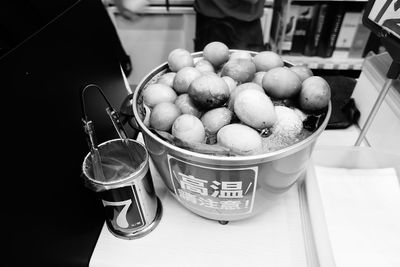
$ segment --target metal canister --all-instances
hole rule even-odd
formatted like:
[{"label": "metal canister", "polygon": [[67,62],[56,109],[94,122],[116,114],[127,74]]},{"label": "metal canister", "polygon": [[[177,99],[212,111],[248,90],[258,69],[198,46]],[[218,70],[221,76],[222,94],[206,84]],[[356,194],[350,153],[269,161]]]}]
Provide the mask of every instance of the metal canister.
[{"label": "metal canister", "polygon": [[[142,132],[145,144],[155,166],[168,190],[184,207],[197,214],[209,219],[221,221],[231,221],[249,218],[268,209],[271,202],[280,197],[290,189],[299,179],[305,175],[317,139],[327,126],[332,109],[331,103],[316,122],[316,129],[306,138],[285,148],[270,152],[255,155],[230,157],[232,156],[206,154],[179,147],[162,138],[147,126],[144,121],[145,108],[143,104],[143,91],[159,77],[169,71],[167,61],[154,69],[147,75],[141,81],[137,86],[132,99],[132,108],[137,129]],[[195,62],[203,58],[203,52],[197,52],[192,54]],[[284,61],[286,67],[290,67],[294,64]],[[258,52],[247,51],[253,56]],[[230,50],[231,53],[239,50]]]},{"label": "metal canister", "polygon": [[146,148],[140,143],[131,139],[122,140],[118,138],[104,142],[98,146],[98,152],[100,156],[103,174],[102,181],[94,174],[95,170],[92,161],[91,152],[85,157],[82,168],[85,178],[85,185],[89,188],[97,193],[104,206],[106,224],[110,232],[117,237],[127,239],[133,239],[141,237],[154,230],[161,218],[162,214],[162,205],[159,199],[156,195],[149,167],[149,156]]}]

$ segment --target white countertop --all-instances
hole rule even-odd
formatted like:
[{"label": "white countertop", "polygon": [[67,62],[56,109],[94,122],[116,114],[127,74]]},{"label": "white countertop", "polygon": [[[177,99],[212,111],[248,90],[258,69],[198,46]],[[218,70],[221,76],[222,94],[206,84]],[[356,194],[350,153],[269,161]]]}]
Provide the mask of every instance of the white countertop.
[{"label": "white countertop", "polygon": [[[322,233],[323,226],[310,228],[304,225],[311,224],[305,219],[304,198],[304,188],[298,185],[294,186],[281,198],[274,201],[266,212],[242,221],[233,221],[226,225],[222,225],[217,222],[202,218],[183,207],[167,191],[158,174],[152,173],[157,195],[161,199],[163,207],[163,214],[159,225],[147,235],[139,239],[133,240],[123,240],[112,235],[104,225],[92,255],[90,265],[95,267],[108,266],[258,266],[290,267],[317,266],[316,257],[323,266],[336,266],[332,259],[331,250],[323,234],[314,236],[315,247],[320,243],[326,243],[322,250],[316,249],[310,241],[310,232],[316,232]],[[353,125],[346,129],[334,130],[324,130],[317,140],[315,149],[320,151],[326,148],[340,150],[335,160],[331,155],[325,159],[330,163],[340,160],[343,164],[362,163],[356,156],[343,160],[341,153],[348,148],[353,147],[360,133],[358,126]],[[363,164],[370,167],[386,160],[376,156]],[[379,147],[397,153],[399,152],[389,146]],[[314,153],[312,161],[319,161],[318,153]],[[306,215],[314,221],[317,213]],[[311,163],[306,176],[313,170]],[[397,140],[397,135],[393,135],[390,140]],[[362,142],[361,147],[370,145],[366,142]],[[362,113],[368,114],[368,109],[363,109]],[[397,123],[395,120],[389,123]]]},{"label": "white countertop", "polygon": [[[359,127],[357,126],[353,125],[345,129],[326,130],[321,134],[317,140],[316,145],[317,146],[354,146],[355,143],[359,135],[360,131]],[[366,142],[362,142],[361,146],[367,146]]]},{"label": "white countertop", "polygon": [[[299,192],[297,186],[293,187],[281,198],[271,202],[271,207],[266,212],[242,221],[233,221],[226,225],[222,225],[217,222],[203,218],[189,211],[176,201],[168,192],[157,173],[152,171],[153,178],[157,194],[163,204],[163,213],[160,223],[154,230],[144,237],[133,240],[123,240],[112,235],[104,225],[91,258],[90,265],[98,267],[105,266],[258,266],[267,262],[269,266],[279,267],[294,266],[298,267],[307,266],[307,249],[301,219],[301,209],[299,203]],[[316,146],[353,146],[359,134],[359,130],[355,125],[343,130],[325,130],[318,139]]]},{"label": "white countertop", "polygon": [[157,194],[161,200],[163,208],[163,214],[159,225],[151,232],[145,236],[134,240],[124,240],[113,236],[104,225],[91,259],[90,266],[231,266],[257,266],[266,259],[274,266],[291,266],[306,267],[305,249],[302,235],[301,220],[298,202],[298,192],[294,186],[285,196],[273,202],[269,210],[264,213],[246,220],[230,222],[226,225],[222,225],[215,221],[203,218],[187,210],[167,192],[166,188],[162,185],[159,177],[153,175]]}]

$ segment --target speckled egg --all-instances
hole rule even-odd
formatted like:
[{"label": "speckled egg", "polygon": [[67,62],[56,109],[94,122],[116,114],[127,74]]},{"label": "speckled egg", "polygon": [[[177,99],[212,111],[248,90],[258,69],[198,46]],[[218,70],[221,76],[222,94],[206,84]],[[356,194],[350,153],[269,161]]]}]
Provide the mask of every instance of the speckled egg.
[{"label": "speckled egg", "polygon": [[276,122],[276,118],[275,109],[273,104],[271,100],[266,94],[261,92],[257,90],[244,90],[236,96],[234,103],[234,111],[236,115],[241,121],[247,125],[256,129],[263,129],[267,128],[271,126]]},{"label": "speckled egg", "polygon": [[222,146],[226,147],[230,149],[234,152],[240,155],[252,155],[262,152],[262,139],[256,130],[248,126],[241,124],[234,123],[225,126],[220,129],[217,134],[217,143]]}]

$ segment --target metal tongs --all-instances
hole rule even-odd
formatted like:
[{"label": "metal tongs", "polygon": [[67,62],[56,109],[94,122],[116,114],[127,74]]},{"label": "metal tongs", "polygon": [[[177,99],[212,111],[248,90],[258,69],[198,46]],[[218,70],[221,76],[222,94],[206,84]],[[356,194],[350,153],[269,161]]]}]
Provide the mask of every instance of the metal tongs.
[{"label": "metal tongs", "polygon": [[87,139],[89,148],[90,148],[90,153],[93,167],[94,175],[95,179],[101,181],[106,181],[101,164],[101,159],[94,133],[94,129],[92,121],[87,121],[83,120],[84,126],[84,130],[88,137]]},{"label": "metal tongs", "polygon": [[89,88],[96,88],[100,93],[104,99],[107,105],[106,111],[110,118],[114,127],[118,134],[125,147],[131,161],[134,164],[138,162],[143,162],[143,159],[139,158],[140,153],[132,153],[129,147],[128,138],[118,113],[112,106],[102,90],[98,85],[94,84],[88,84],[82,88],[81,95],[82,118],[84,131],[87,135],[87,141],[90,151],[94,174],[95,179],[101,181],[107,181],[103,171],[101,157],[98,149],[98,145],[95,134],[93,122],[88,119],[85,108],[84,97],[85,91]]}]

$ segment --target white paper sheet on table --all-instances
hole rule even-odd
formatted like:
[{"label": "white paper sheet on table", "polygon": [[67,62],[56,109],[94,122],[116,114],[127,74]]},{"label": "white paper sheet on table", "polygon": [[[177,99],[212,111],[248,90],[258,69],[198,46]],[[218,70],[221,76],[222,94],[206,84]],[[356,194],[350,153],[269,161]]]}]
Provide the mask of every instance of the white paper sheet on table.
[{"label": "white paper sheet on table", "polygon": [[399,181],[395,169],[391,168],[379,169],[350,169],[315,166],[316,181],[318,185],[333,257],[337,267],[371,266],[390,267],[400,266],[400,192]]}]

